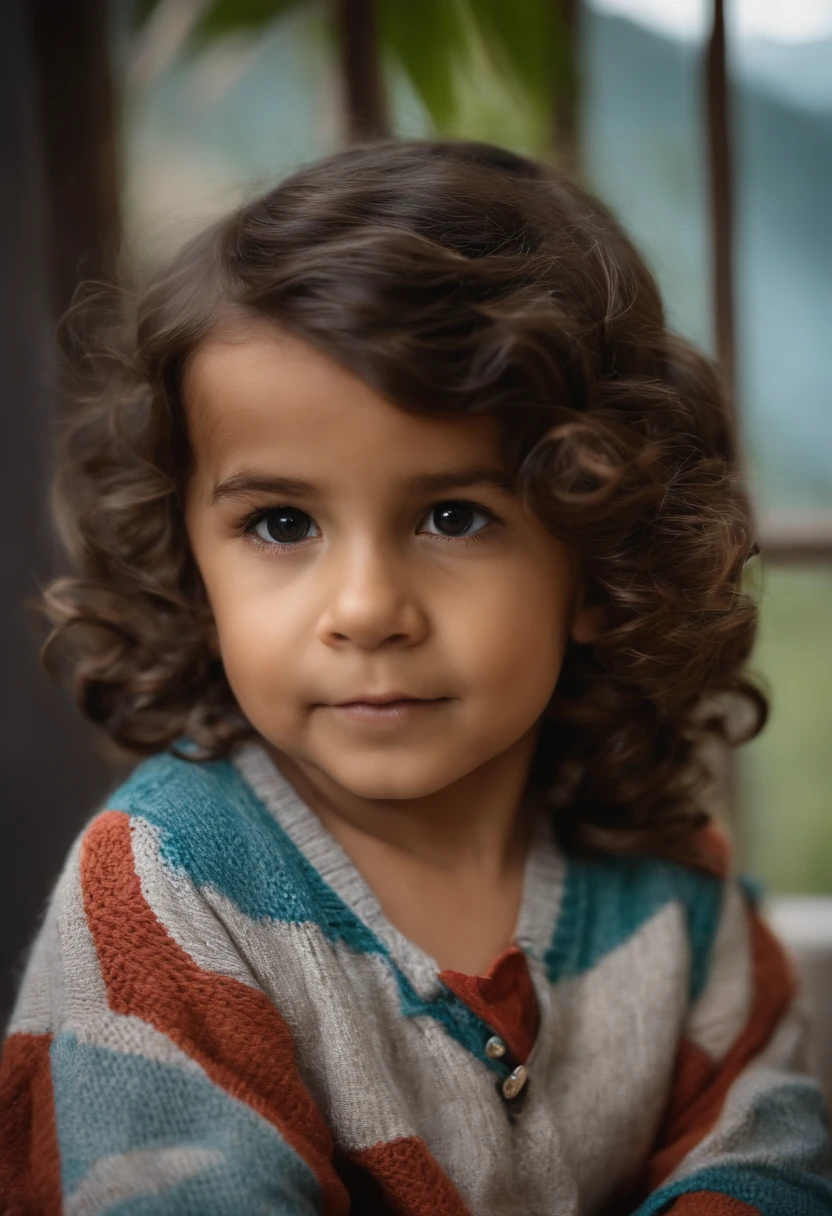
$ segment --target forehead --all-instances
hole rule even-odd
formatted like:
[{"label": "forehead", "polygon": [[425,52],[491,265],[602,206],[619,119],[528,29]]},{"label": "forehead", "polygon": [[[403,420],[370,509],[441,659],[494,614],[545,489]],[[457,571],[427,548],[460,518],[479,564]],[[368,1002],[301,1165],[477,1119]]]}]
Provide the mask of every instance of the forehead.
[{"label": "forehead", "polygon": [[351,473],[406,477],[418,472],[451,470],[463,463],[484,462],[500,465],[500,427],[492,415],[441,417],[411,414],[390,403],[358,377],[313,347],[263,321],[242,331],[209,339],[192,357],[184,382],[185,408],[198,476],[225,477],[241,467],[291,466],[292,474],[346,479]]}]

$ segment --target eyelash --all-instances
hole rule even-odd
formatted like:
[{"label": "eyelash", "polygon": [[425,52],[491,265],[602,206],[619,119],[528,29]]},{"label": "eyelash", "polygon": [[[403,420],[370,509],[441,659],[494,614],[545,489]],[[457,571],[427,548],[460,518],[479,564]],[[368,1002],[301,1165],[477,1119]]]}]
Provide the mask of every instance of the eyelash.
[{"label": "eyelash", "polygon": [[[464,506],[482,515],[489,522],[474,534],[467,536],[446,536],[439,533],[418,533],[422,535],[429,535],[435,540],[457,545],[472,544],[481,540],[494,524],[499,526],[502,522],[495,513],[482,505],[471,500],[461,499],[438,500],[429,507],[422,518],[426,518],[439,507],[446,505]],[[298,550],[304,547],[306,538],[298,542],[264,541],[255,531],[257,525],[275,511],[289,506],[281,503],[279,507],[258,508],[243,519],[239,526],[239,530],[254,547],[263,551],[283,553],[292,550]],[[302,512],[300,508],[291,508],[311,519],[307,512]]]}]

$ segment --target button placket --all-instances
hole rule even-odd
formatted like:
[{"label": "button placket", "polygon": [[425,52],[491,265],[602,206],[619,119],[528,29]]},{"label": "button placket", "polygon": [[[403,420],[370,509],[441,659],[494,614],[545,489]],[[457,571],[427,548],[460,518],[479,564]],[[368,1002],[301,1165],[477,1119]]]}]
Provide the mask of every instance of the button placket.
[{"label": "button placket", "polygon": [[501,1061],[510,1071],[497,1082],[496,1089],[512,1118],[518,1115],[524,1103],[528,1088],[529,1072],[525,1064],[516,1063],[512,1058],[503,1039],[497,1035],[492,1035],[485,1044],[485,1053],[488,1058]]}]

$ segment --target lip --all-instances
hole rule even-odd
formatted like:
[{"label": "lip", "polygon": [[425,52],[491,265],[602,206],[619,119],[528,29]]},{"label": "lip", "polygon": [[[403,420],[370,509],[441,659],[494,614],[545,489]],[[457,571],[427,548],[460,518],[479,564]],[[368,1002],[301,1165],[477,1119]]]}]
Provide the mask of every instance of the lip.
[{"label": "lip", "polygon": [[331,703],[336,707],[342,707],[355,704],[376,705],[384,705],[396,702],[415,702],[439,700],[444,698],[419,698],[405,692],[394,691],[382,694],[359,694],[337,703]]},{"label": "lip", "polygon": [[416,698],[405,694],[397,696],[389,694],[366,696],[343,702],[331,704],[328,708],[353,721],[370,725],[399,725],[410,721],[450,701],[450,697],[428,698]]}]

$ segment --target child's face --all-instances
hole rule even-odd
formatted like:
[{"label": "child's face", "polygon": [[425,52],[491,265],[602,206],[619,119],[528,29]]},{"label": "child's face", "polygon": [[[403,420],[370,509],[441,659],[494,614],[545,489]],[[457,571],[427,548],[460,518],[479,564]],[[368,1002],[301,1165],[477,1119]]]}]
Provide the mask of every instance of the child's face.
[{"label": "child's face", "polygon": [[[411,415],[389,404],[361,380],[304,344],[263,323],[238,339],[211,342],[194,355],[186,383],[186,409],[196,460],[186,502],[187,529],[215,618],[219,647],[230,684],[245,716],[271,745],[365,798],[418,798],[440,790],[536,733],[536,725],[553,691],[570,631],[577,640],[589,640],[589,617],[576,609],[580,580],[575,552],[558,541],[503,483],[498,423],[493,416],[442,419]],[[383,710],[344,704],[391,695],[420,701]]]}]

